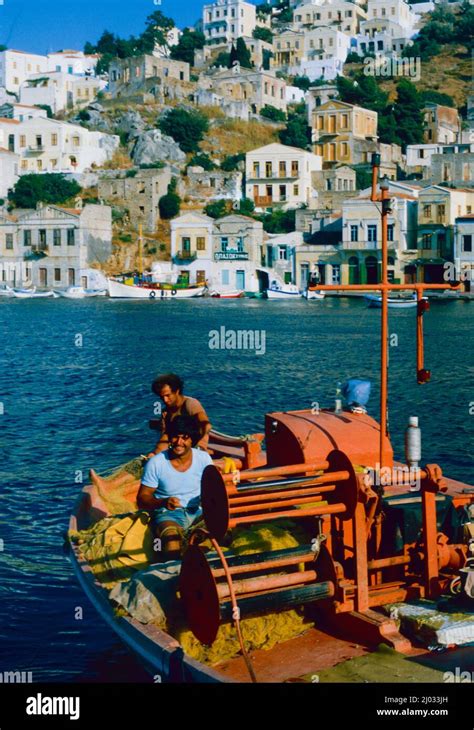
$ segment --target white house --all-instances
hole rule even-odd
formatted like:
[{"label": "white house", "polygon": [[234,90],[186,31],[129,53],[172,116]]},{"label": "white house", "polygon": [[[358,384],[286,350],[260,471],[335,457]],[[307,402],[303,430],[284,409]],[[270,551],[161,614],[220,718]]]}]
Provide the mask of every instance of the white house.
[{"label": "white house", "polygon": [[103,205],[90,205],[72,209],[38,203],[37,209],[25,210],[14,216],[0,212],[0,246],[1,282],[18,285],[27,281],[37,286],[62,288],[72,285],[88,286],[94,273],[88,268],[92,263],[104,264],[110,256],[112,249],[112,222],[111,207]]},{"label": "white house", "polygon": [[256,6],[244,0],[215,0],[215,2],[203,5],[202,29],[206,39],[206,43],[210,45],[218,45],[225,44],[231,41],[235,41],[241,36],[252,36],[257,23],[256,18]]},{"label": "white house", "polygon": [[67,49],[48,54],[48,70],[73,75],[93,75],[95,72],[95,68],[100,58],[100,54],[95,54],[87,55],[80,51]]},{"label": "white house", "polygon": [[21,51],[8,49],[0,52],[0,87],[4,87],[8,92],[12,92],[18,94],[21,84],[32,74],[45,72],[48,68],[48,60],[46,56],[36,54],[32,54]]},{"label": "white house", "polygon": [[304,204],[309,204],[312,193],[312,173],[322,170],[322,157],[299,148],[273,143],[251,151],[246,154],[246,196],[254,201],[257,208],[268,208],[276,205],[286,208],[297,207]]},{"label": "white house", "polygon": [[21,122],[33,118],[47,118],[47,112],[45,109],[35,106],[20,104],[13,102],[7,102],[0,105],[0,117],[10,118]]},{"label": "white house", "polygon": [[474,250],[473,246],[474,240],[474,214],[456,218],[454,246],[454,259],[457,275],[463,282],[467,291],[474,291]]},{"label": "white house", "polygon": [[41,74],[33,74],[21,84],[20,91],[20,103],[34,105],[48,105],[54,114],[60,111],[89,104],[96,99],[98,92],[108,84],[105,80],[90,76],[81,76],[57,71]]},{"label": "white house", "polygon": [[304,57],[299,61],[299,65],[289,68],[289,73],[306,75],[313,81],[320,78],[330,81],[343,74],[343,66],[349,52],[351,40],[347,34],[332,27],[324,26],[319,26],[304,33]]},{"label": "white house", "polygon": [[296,30],[308,30],[317,26],[334,26],[342,32],[350,35],[354,35],[358,32],[360,22],[366,19],[367,15],[365,11],[355,3],[344,0],[327,0],[321,4],[305,3],[297,7],[293,13],[293,28]]},{"label": "white house", "polygon": [[435,143],[425,143],[423,144],[419,144],[407,145],[406,152],[406,162],[407,172],[411,173],[418,172],[422,172],[424,168],[430,168],[432,155],[442,151],[442,145]]},{"label": "white house", "polygon": [[408,3],[403,0],[368,0],[367,9],[367,20],[375,19],[379,21],[390,20],[399,25],[404,30],[404,34],[408,37],[413,35],[415,26],[418,19]]},{"label": "white house", "polygon": [[0,146],[4,147],[20,156],[19,174],[38,172],[82,172],[92,166],[100,166],[111,157],[119,145],[119,137],[98,132],[92,132],[80,126],[46,118],[35,118],[20,122],[16,120],[0,118]]},{"label": "white house", "polygon": [[0,198],[5,199],[10,188],[14,187],[18,177],[19,156],[16,154],[4,148],[0,148]]}]

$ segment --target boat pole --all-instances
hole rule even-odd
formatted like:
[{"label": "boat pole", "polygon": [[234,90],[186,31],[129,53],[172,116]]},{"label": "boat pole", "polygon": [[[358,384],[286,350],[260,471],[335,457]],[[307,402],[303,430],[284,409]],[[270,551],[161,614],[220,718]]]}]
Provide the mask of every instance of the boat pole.
[{"label": "boat pole", "polygon": [[380,163],[380,154],[374,153],[372,157],[372,184],[371,201],[382,203],[381,217],[382,233],[381,231],[382,245],[382,281],[383,287],[381,291],[382,302],[381,321],[381,367],[380,390],[380,427],[379,468],[382,469],[384,465],[384,444],[388,429],[387,424],[388,374],[388,286],[388,215],[390,211],[389,192],[389,183],[385,179],[380,182],[380,197],[377,193],[377,186]]}]

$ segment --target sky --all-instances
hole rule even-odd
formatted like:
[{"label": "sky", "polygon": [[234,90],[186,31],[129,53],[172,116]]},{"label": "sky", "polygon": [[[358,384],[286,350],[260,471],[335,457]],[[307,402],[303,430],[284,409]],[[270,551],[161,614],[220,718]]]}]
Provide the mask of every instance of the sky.
[{"label": "sky", "polygon": [[105,28],[123,37],[140,33],[144,27],[146,17],[155,10],[159,10],[174,19],[177,26],[182,27],[193,24],[201,15],[202,6],[205,0],[26,0],[0,0],[0,44],[6,45],[10,48],[44,54],[65,48],[82,50],[85,42],[97,40]]}]

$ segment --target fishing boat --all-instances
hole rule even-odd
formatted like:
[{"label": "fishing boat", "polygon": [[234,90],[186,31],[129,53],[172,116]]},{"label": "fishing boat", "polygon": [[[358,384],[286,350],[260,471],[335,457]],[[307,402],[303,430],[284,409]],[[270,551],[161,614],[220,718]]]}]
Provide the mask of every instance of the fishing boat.
[{"label": "fishing boat", "polygon": [[271,285],[266,292],[268,299],[275,300],[292,299],[296,299],[301,297],[301,293],[297,286],[293,284],[283,284],[274,280]]},{"label": "fishing boat", "polygon": [[11,287],[5,286],[5,288],[0,288],[0,297],[12,297],[13,295]]},{"label": "fishing boat", "polygon": [[311,300],[323,300],[325,297],[325,293],[313,288],[310,288],[306,289],[302,296],[306,298],[308,301]]},{"label": "fishing boat", "polygon": [[[70,541],[71,562],[80,584],[100,614],[150,672],[166,680],[185,682],[298,681],[319,681],[320,670],[357,656],[368,656],[382,642],[409,659],[412,680],[427,661],[432,639],[416,644],[408,630],[409,616],[399,625],[392,616],[394,604],[399,612],[410,608],[414,600],[436,603],[440,596],[450,596],[457,612],[443,640],[452,645],[474,637],[474,624],[469,617],[474,599],[474,487],[445,477],[439,465],[422,462],[419,419],[410,416],[405,436],[405,462],[396,461],[388,427],[388,292],[403,287],[388,282],[387,225],[382,225],[382,282],[369,288],[382,291],[380,381],[380,423],[366,413],[367,382],[354,379],[337,391],[334,408],[266,413],[264,433],[238,438],[212,432],[208,447],[214,462],[204,469],[201,486],[204,532],[211,549],[204,548],[197,533],[191,537],[181,561],[164,563],[179,574],[179,601],[191,633],[204,646],[212,645],[224,623],[234,627],[242,653],[214,663],[193,659],[173,636],[149,622],[140,622],[131,614],[117,615],[107,593],[94,574],[92,565],[84,559],[79,542]],[[265,650],[245,645],[240,622],[252,617],[270,617],[296,607],[312,622],[305,630]],[[285,518],[308,532],[292,547],[274,549],[263,546],[239,554],[231,544],[225,553],[220,544],[235,529],[274,525]],[[84,530],[111,514],[107,502],[107,488],[113,492],[115,482],[100,481],[91,473],[91,483],[82,490],[70,520],[70,531]],[[423,317],[430,307],[424,300],[417,312],[416,382],[426,383],[431,374],[424,366]],[[382,216],[388,216],[388,186],[382,188],[380,198],[374,189],[381,157],[375,154],[372,200],[382,203]],[[123,493],[133,512],[141,478],[136,474]],[[463,519],[462,530],[451,530],[449,521],[439,522],[440,510]],[[453,649],[448,656],[437,656],[440,683],[454,658]],[[468,601],[466,634],[456,628],[463,601]],[[357,289],[360,285],[321,285],[321,290]],[[425,284],[409,286],[421,297]],[[415,534],[405,534],[405,527],[416,522]],[[412,629],[423,620],[416,612]],[[342,409],[340,394],[346,397],[347,407]]]},{"label": "fishing boat", "polygon": [[229,299],[236,299],[241,298],[245,296],[245,292],[242,290],[217,290],[213,289],[209,293],[212,298]]},{"label": "fishing boat", "polygon": [[81,299],[107,295],[107,290],[90,290],[83,287],[77,286],[72,286],[64,290],[55,290],[55,293],[60,297],[70,299]]},{"label": "fishing boat", "polygon": [[[409,297],[398,297],[400,298],[392,297],[388,297],[388,307],[391,309],[408,309],[417,307],[417,295]],[[375,308],[382,309],[382,297],[374,294],[366,294],[364,297],[369,308]]]},{"label": "fishing boat", "polygon": [[44,291],[37,291],[35,286],[30,289],[12,289],[11,293],[14,298],[22,299],[43,298],[57,298],[57,294],[52,290]]},{"label": "fishing boat", "polygon": [[110,298],[159,300],[168,299],[186,299],[198,297],[202,297],[206,289],[205,285],[199,285],[183,287],[171,285],[167,286],[145,282],[139,285],[124,283],[110,278],[108,279],[109,293]]}]

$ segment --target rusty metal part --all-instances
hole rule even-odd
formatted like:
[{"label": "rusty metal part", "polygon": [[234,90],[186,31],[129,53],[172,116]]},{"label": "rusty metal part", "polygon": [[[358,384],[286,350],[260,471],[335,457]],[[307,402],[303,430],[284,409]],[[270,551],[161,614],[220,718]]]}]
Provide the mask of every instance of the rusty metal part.
[{"label": "rusty metal part", "polygon": [[[350,519],[356,510],[358,487],[357,478],[350,460],[342,452],[334,450],[328,456],[326,473],[320,476],[314,476],[310,493],[306,492],[308,480],[301,482],[302,494],[298,495],[298,485],[293,482],[285,492],[285,482],[271,483],[267,490],[264,483],[255,481],[245,484],[241,481],[239,488],[227,483],[217,469],[211,465],[204,470],[202,478],[201,495],[204,521],[211,535],[217,539],[222,539],[228,530],[238,525],[254,523],[285,517],[299,519],[304,517],[337,514],[344,520]],[[259,497],[250,503],[249,497]]]}]

